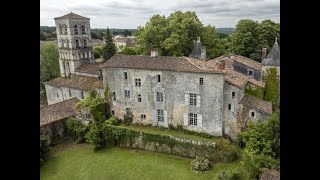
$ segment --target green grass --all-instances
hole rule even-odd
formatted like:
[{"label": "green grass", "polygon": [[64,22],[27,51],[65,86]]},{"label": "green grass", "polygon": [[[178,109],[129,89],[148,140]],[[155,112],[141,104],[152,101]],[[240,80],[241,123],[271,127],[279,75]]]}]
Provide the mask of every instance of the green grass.
[{"label": "green grass", "polygon": [[206,141],[212,142],[216,142],[220,137],[207,138],[194,135],[186,134],[183,133],[175,130],[165,129],[166,130],[161,130],[155,127],[145,126],[146,127],[133,125],[132,124],[128,126],[123,124],[119,125],[122,127],[123,127],[141,131],[146,132],[160,134],[171,135],[177,137],[190,139]]},{"label": "green grass", "polygon": [[218,175],[224,170],[231,168],[238,168],[241,163],[238,161],[231,163],[218,163],[209,171],[202,173],[195,173],[190,168],[191,159],[183,158],[176,156],[146,151],[122,148],[116,147],[95,152],[92,151],[89,144],[72,144],[74,143],[66,145],[60,144],[53,149],[44,165],[40,169],[40,179],[59,180],[93,180],[97,179],[124,180],[141,180],[160,179],[171,180],[217,179]]}]

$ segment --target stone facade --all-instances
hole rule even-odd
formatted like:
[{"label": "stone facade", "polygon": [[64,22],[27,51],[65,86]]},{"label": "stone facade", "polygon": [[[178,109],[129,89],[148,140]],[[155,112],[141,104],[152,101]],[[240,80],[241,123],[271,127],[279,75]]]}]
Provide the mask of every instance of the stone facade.
[{"label": "stone facade", "polygon": [[[223,94],[224,76],[220,74],[194,73],[183,73],[168,71],[158,71],[131,69],[109,68],[103,68],[103,79],[104,83],[108,83],[111,92],[114,92],[115,96],[113,103],[113,109],[117,117],[122,118],[126,112],[126,108],[130,108],[131,112],[134,115],[133,122],[139,122],[145,124],[151,124],[154,126],[161,126],[168,127],[169,124],[178,125],[182,125],[186,128],[192,130],[205,132],[220,136],[222,135],[223,109]],[[197,114],[197,125],[188,125],[189,113]],[[197,95],[196,100],[196,106],[189,106],[190,93]],[[164,122],[158,121],[157,110],[163,110]],[[157,101],[157,92],[163,93],[163,102]],[[135,79],[140,79],[141,86],[135,86]],[[125,90],[130,91],[130,98],[125,98]],[[203,85],[199,85],[200,78],[203,78]],[[159,74],[162,82],[156,81]],[[138,102],[138,95],[141,95],[141,102]],[[127,80],[124,79],[124,73],[127,73]],[[143,115],[145,115],[145,120]]]},{"label": "stone facade", "polygon": [[[261,78],[261,70],[258,70],[251,67],[243,64],[239,62],[235,61],[231,64],[233,65],[233,69],[238,72],[244,75],[249,76],[255,79],[256,80],[260,80]],[[251,74],[250,72],[251,70]]]}]

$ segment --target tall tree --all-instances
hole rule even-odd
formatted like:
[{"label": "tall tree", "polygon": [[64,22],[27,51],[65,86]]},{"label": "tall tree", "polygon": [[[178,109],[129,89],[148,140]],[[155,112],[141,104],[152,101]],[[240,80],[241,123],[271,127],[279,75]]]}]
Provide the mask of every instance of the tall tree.
[{"label": "tall tree", "polygon": [[116,47],[114,43],[113,44],[112,35],[111,36],[110,31],[108,27],[105,35],[105,44],[103,48],[103,56],[102,56],[104,60],[107,60],[115,54],[117,50],[116,51]]},{"label": "tall tree", "polygon": [[273,110],[278,110],[280,107],[280,81],[278,76],[277,75],[277,69],[275,68],[271,68],[269,69],[268,69],[265,76],[263,77],[266,83],[265,87],[264,96],[264,100],[269,101],[271,101],[273,106]]},{"label": "tall tree", "polygon": [[267,48],[270,51],[273,45],[274,45],[275,39],[277,37],[279,41],[280,37],[280,24],[278,23],[276,23],[270,20],[264,20],[258,25],[257,29],[259,46],[260,50],[263,48]]},{"label": "tall tree", "polygon": [[[54,44],[53,43],[49,43],[40,47],[40,91],[45,92],[44,84],[43,83],[54,78],[58,77],[60,73],[59,68],[59,57],[58,50]],[[44,96],[42,97],[45,97],[45,94],[43,94]]]}]

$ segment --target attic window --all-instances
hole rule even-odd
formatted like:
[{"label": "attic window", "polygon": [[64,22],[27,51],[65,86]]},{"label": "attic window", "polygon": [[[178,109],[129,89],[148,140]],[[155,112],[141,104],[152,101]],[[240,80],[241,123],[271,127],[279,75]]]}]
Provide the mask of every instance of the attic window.
[{"label": "attic window", "polygon": [[203,78],[200,78],[200,85],[203,85]]},{"label": "attic window", "polygon": [[157,75],[157,81],[158,83],[161,82],[161,76],[159,75]]},{"label": "attic window", "polygon": [[251,70],[249,70],[248,75],[251,76],[253,75],[253,71]]},{"label": "attic window", "polygon": [[235,92],[232,92],[232,98],[236,97],[235,96]]},{"label": "attic window", "polygon": [[124,80],[127,80],[128,79],[127,72],[124,72]]}]

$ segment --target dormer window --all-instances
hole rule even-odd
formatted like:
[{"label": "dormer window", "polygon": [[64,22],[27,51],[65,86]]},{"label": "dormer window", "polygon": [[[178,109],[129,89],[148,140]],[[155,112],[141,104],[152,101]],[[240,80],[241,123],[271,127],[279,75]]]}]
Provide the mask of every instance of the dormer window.
[{"label": "dormer window", "polygon": [[249,70],[248,73],[249,76],[253,76],[253,71],[251,70]]}]

